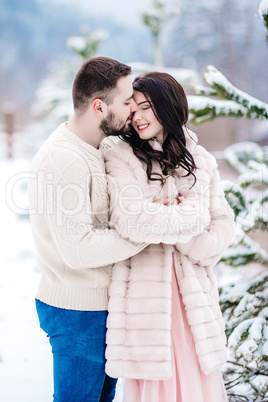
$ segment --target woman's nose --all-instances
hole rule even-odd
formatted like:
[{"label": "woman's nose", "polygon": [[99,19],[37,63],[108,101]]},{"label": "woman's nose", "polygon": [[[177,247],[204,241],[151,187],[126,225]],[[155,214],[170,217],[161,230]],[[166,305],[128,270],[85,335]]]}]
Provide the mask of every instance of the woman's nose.
[{"label": "woman's nose", "polygon": [[135,99],[131,99],[131,113],[136,112],[137,108],[137,105],[135,101],[133,100]]},{"label": "woman's nose", "polygon": [[137,111],[136,111],[133,116],[132,120],[134,121],[138,121],[141,120],[141,116],[139,112]]}]

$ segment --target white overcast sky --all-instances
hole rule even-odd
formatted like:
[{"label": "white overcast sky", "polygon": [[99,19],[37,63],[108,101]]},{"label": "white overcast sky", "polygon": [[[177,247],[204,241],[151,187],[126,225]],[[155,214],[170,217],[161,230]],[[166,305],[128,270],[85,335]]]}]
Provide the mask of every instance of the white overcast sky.
[{"label": "white overcast sky", "polygon": [[[153,1],[151,0],[132,0],[134,1],[126,0],[76,0],[75,5],[78,7],[83,7],[84,10],[91,15],[97,15],[108,16],[112,19],[117,21],[123,24],[133,24],[137,25],[137,23],[142,24],[140,16],[141,11],[145,8],[147,9],[152,7]],[[177,6],[180,0],[166,0],[166,4],[172,7],[175,3]],[[72,0],[53,0],[53,1],[64,4],[74,4]]]}]

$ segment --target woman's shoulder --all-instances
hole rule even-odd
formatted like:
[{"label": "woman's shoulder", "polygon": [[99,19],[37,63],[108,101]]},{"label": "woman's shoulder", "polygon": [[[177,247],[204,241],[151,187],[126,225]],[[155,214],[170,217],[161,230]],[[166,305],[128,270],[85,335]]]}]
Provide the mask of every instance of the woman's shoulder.
[{"label": "woman's shoulder", "polygon": [[112,147],[106,149],[104,155],[106,161],[111,159],[114,158],[119,158],[122,160],[128,159],[131,156],[129,155],[134,155],[131,147],[129,144],[122,140],[118,140]]},{"label": "woman's shoulder", "polygon": [[218,164],[215,157],[202,146],[198,145],[195,152],[193,156],[198,169],[204,170],[208,173],[211,178],[212,176],[214,171],[218,168]]},{"label": "woman's shoulder", "polygon": [[107,150],[104,156],[105,163],[106,167],[106,172],[109,174],[117,174],[117,169],[119,169],[121,176],[123,171],[126,172],[135,178],[140,180],[144,175],[147,177],[142,165],[142,162],[136,157],[130,144],[120,140],[111,149]]},{"label": "woman's shoulder", "polygon": [[195,156],[198,156],[203,158],[208,162],[212,164],[217,164],[216,159],[210,152],[206,150],[206,148],[198,144],[195,151]]},{"label": "woman's shoulder", "polygon": [[186,145],[189,152],[190,152],[197,163],[197,165],[200,165],[200,163],[205,166],[202,167],[206,166],[210,169],[217,167],[217,162],[214,156],[201,145],[198,143],[198,139],[195,133],[191,130],[187,129],[185,133],[186,137]]}]

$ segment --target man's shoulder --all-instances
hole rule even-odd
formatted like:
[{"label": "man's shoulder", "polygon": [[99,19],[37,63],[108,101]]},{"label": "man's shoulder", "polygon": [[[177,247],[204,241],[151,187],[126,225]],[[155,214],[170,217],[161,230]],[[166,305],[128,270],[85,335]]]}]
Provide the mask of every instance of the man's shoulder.
[{"label": "man's shoulder", "polygon": [[60,166],[61,168],[65,165],[75,164],[78,163],[86,168],[87,165],[85,157],[78,146],[73,142],[69,141],[64,135],[60,126],[53,131],[42,145],[34,157],[31,165],[33,170],[43,169],[48,168],[52,165],[55,167]]}]

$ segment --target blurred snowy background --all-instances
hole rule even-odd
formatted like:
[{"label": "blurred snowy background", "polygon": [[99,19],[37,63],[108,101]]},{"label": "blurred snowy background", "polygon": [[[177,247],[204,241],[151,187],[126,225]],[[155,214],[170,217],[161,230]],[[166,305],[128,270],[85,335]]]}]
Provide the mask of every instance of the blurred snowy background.
[{"label": "blurred snowy background", "polygon": [[[72,112],[71,99],[71,85],[74,74],[84,59],[97,54],[115,58],[133,66],[133,75],[156,69],[169,72],[185,87],[191,113],[190,127],[198,134],[199,142],[217,157],[226,196],[236,215],[237,235],[216,268],[220,287],[221,306],[226,320],[229,352],[229,361],[223,370],[230,401],[268,401],[268,337],[267,320],[268,314],[267,293],[268,263],[267,207],[268,197],[268,106],[267,75],[268,55],[267,28],[268,0],[239,0],[235,2],[228,0],[137,0],[131,3],[121,0],[96,2],[86,0],[35,0],[1,0],[0,27],[1,74],[0,87],[0,180],[2,189],[0,235],[2,240],[0,274],[0,402],[52,402],[52,361],[49,345],[44,333],[40,330],[34,304],[34,297],[40,274],[37,268],[27,209],[27,172],[32,158],[40,145],[57,125],[68,118]],[[116,401],[121,402],[121,385],[120,381]]]}]

